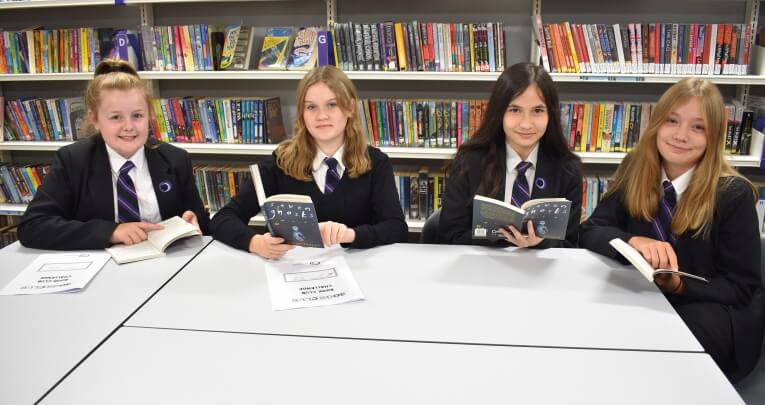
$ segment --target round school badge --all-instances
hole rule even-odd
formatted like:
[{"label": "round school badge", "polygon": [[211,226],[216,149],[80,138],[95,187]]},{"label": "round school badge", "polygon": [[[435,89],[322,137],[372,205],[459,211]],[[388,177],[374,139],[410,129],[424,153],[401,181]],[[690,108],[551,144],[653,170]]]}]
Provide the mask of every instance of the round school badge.
[{"label": "round school badge", "polygon": [[170,181],[166,180],[161,182],[160,181],[159,188],[160,192],[166,193],[172,190],[172,184]]},{"label": "round school badge", "polygon": [[537,178],[535,182],[535,185],[538,189],[543,190],[546,188],[546,183],[545,179],[541,178]]}]

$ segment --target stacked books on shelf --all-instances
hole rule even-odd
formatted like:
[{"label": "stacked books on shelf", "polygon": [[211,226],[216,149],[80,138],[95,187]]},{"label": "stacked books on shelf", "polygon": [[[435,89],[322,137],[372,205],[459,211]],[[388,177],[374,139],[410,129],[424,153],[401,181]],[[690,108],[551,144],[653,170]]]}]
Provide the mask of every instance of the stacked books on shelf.
[{"label": "stacked books on shelf", "polygon": [[441,208],[441,204],[446,178],[443,173],[429,173],[428,168],[423,168],[416,172],[399,172],[395,173],[395,180],[399,196],[402,209],[407,220],[426,220],[432,213]]},{"label": "stacked books on shelf", "polygon": [[477,128],[486,110],[487,100],[418,100],[396,99],[368,99],[358,101],[358,109],[364,131],[368,134],[369,144],[376,146],[428,147],[457,147],[470,138]]},{"label": "stacked books on shelf", "polygon": [[4,114],[0,114],[0,118],[4,117],[4,135],[2,140],[13,141],[72,141],[83,135],[84,124],[86,119],[86,110],[83,96],[73,98],[51,99],[34,99],[8,100],[4,106]]},{"label": "stacked books on shelf", "polygon": [[632,149],[647,125],[653,105],[649,103],[567,102],[561,102],[561,127],[564,135],[573,151],[580,152],[626,152]]},{"label": "stacked books on shelf", "polygon": [[20,220],[20,216],[0,216],[0,248],[4,247],[18,240],[17,226]]},{"label": "stacked books on shelf", "polygon": [[50,165],[26,165],[6,164],[4,163],[0,165],[0,204],[25,204],[31,201],[43,179],[50,169]]},{"label": "stacked books on shelf", "polygon": [[640,23],[618,24],[572,24],[568,22],[543,24],[540,14],[532,17],[533,29],[543,66],[552,73],[649,74],[722,75],[746,75],[750,57],[752,37],[752,26],[747,24],[716,24]]},{"label": "stacked books on shelf", "polygon": [[[561,102],[561,125],[563,133],[572,150],[576,152],[630,152],[647,126],[654,105],[650,103],[596,102]],[[726,103],[727,124],[726,151],[732,155],[749,155],[751,151],[754,114],[737,101]]]},{"label": "stacked books on shelf", "polygon": [[111,28],[71,28],[49,29],[36,28],[22,31],[0,31],[0,73],[7,74],[30,73],[57,73],[88,72],[93,71],[101,59],[106,57],[114,50],[116,45],[113,41],[117,32],[128,37],[128,32],[124,30],[115,30]]},{"label": "stacked books on shelf", "polygon": [[610,183],[612,179],[596,176],[587,176],[583,178],[582,185],[582,213],[581,222],[585,221],[586,219],[590,217],[600,200],[607,191]]},{"label": "stacked books on shelf", "polygon": [[459,72],[502,72],[505,67],[505,38],[503,22],[470,24],[456,23],[413,22],[352,23],[354,22],[335,23],[331,34],[334,40],[337,66],[346,71],[419,71]]},{"label": "stacked books on shelf", "polygon": [[155,136],[162,141],[169,142],[223,143],[256,144],[278,143],[287,136],[282,118],[280,98],[203,98],[187,97],[185,98],[165,98],[153,100],[152,106],[154,114],[151,124]]},{"label": "stacked books on shelf", "polygon": [[[206,71],[215,70],[216,62],[220,63],[220,56],[223,51],[224,37],[222,30],[206,24],[193,24],[189,25],[157,26],[141,26],[141,50],[146,70],[163,71]],[[235,31],[233,40],[237,41],[239,31]]]},{"label": "stacked books on shelf", "polygon": [[205,207],[212,213],[219,211],[231,198],[239,192],[241,185],[251,181],[249,170],[247,166],[236,167],[194,166],[194,175],[198,191]]}]

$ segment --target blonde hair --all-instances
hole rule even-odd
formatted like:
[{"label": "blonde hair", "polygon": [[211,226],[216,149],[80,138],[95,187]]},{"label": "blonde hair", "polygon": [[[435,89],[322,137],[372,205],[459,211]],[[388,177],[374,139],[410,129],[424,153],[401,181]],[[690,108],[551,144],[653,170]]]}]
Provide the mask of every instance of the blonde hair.
[{"label": "blonde hair", "polygon": [[[101,102],[101,92],[107,90],[120,90],[125,91],[136,89],[143,91],[146,100],[149,117],[153,119],[152,100],[151,92],[147,85],[139,76],[134,67],[125,61],[117,59],[104,59],[96,66],[94,77],[88,84],[85,94],[85,102],[88,110],[97,116],[97,112]],[[98,135],[97,131],[90,120],[87,120],[86,133],[93,135]]]},{"label": "blonde hair", "polygon": [[661,97],[654,108],[647,127],[635,148],[623,161],[616,172],[614,181],[607,194],[622,190],[624,197],[624,204],[630,216],[649,222],[654,220],[658,210],[658,204],[661,197],[661,158],[657,145],[658,131],[670,114],[678,107],[695,98],[699,100],[702,106],[707,141],[705,150],[697,164],[691,180],[676,208],[671,227],[673,233],[679,235],[691,230],[695,230],[694,237],[708,236],[708,227],[713,219],[717,191],[720,186],[725,187],[731,177],[739,177],[747,181],[756,196],[756,190],[753,185],[728,164],[724,155],[724,145],[727,128],[725,109],[722,97],[717,86],[706,80],[695,78],[686,78],[670,87]]},{"label": "blonde hair", "polygon": [[288,175],[299,180],[308,181],[312,179],[312,163],[317,151],[316,143],[312,135],[307,130],[303,117],[305,105],[305,96],[309,88],[318,83],[323,83],[334,93],[339,107],[349,116],[345,129],[343,161],[346,167],[346,173],[352,178],[356,178],[371,170],[371,161],[367,148],[365,136],[361,128],[360,118],[355,105],[358,98],[356,88],[350,79],[340,70],[333,66],[319,66],[308,72],[300,82],[297,91],[297,113],[292,137],[279,145],[276,151],[276,164]]}]

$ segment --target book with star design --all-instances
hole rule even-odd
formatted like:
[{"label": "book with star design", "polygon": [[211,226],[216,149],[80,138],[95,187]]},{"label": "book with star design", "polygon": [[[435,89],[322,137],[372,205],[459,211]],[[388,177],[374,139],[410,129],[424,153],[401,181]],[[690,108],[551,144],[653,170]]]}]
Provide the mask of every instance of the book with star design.
[{"label": "book with star design", "polygon": [[324,247],[319,228],[316,210],[310,197],[306,195],[290,194],[278,194],[266,197],[259,169],[257,164],[252,164],[250,168],[251,175],[268,231],[271,235],[283,238],[286,243],[299,246],[320,248]]},{"label": "book with star design", "polygon": [[564,198],[535,199],[526,202],[519,208],[509,203],[480,195],[475,195],[473,202],[472,238],[494,240],[505,239],[499,229],[509,230],[509,225],[512,225],[523,233],[527,233],[527,222],[532,221],[537,236],[549,239],[561,240],[565,239],[571,205],[571,201]]}]

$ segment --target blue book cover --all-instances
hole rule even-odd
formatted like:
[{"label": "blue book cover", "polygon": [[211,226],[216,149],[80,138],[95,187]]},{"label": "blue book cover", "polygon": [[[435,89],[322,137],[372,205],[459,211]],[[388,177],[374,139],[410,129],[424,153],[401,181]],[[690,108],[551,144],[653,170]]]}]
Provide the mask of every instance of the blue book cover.
[{"label": "blue book cover", "polygon": [[332,34],[329,30],[322,29],[318,31],[318,66],[331,65],[335,65],[333,41]]}]

